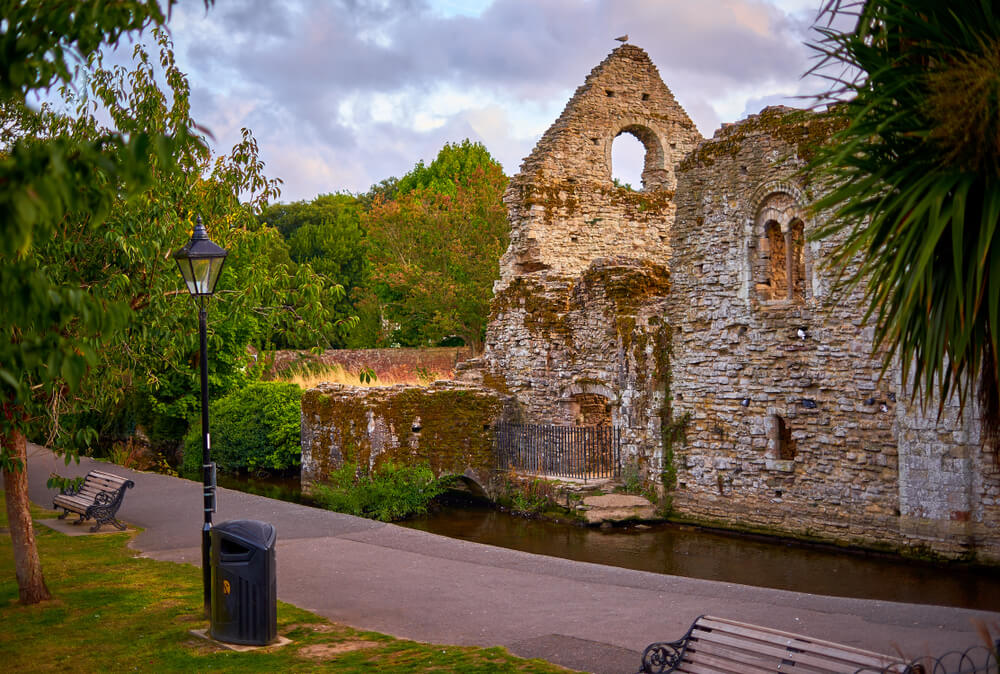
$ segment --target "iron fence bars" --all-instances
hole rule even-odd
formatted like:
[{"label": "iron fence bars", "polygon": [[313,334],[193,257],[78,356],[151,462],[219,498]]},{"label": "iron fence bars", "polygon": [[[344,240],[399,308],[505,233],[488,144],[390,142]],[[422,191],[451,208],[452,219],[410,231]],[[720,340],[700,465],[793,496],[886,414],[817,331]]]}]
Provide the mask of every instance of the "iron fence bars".
[{"label": "iron fence bars", "polygon": [[917,658],[907,663],[892,664],[880,669],[861,668],[854,674],[1000,674],[1000,639],[997,639],[991,648],[981,645],[973,646],[963,651],[950,651],[938,657],[925,656]]},{"label": "iron fence bars", "polygon": [[581,479],[620,478],[621,467],[620,429],[612,426],[565,426],[522,424],[499,422],[494,427],[494,451],[497,469],[501,471],[511,470],[549,476]]}]

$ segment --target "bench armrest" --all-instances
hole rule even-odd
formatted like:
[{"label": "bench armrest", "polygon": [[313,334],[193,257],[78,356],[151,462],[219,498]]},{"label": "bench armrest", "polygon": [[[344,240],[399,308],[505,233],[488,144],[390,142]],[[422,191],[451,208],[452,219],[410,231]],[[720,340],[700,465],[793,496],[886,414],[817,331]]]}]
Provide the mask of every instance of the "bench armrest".
[{"label": "bench armrest", "polygon": [[642,666],[637,674],[661,674],[672,671],[679,665],[683,657],[687,642],[687,637],[671,642],[659,642],[651,644],[645,648],[642,657]]},{"label": "bench armrest", "polygon": [[119,491],[102,491],[97,493],[94,498],[94,505],[98,506],[111,505],[116,499],[118,497]]}]

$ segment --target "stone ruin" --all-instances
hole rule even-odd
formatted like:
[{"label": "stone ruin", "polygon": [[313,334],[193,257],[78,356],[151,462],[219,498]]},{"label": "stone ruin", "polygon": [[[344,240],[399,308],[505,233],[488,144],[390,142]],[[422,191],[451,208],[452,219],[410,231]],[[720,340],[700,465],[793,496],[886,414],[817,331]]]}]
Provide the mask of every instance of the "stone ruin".
[{"label": "stone ruin", "polygon": [[[939,419],[935,402],[926,413],[912,404],[896,370],[883,375],[859,292],[835,298],[831,292],[835,271],[823,265],[836,241],[808,241],[808,234],[824,224],[807,211],[817,189],[803,172],[811,148],[834,131],[830,117],[777,106],[703,139],[642,48],[624,44],[593,70],[511,180],[505,199],[511,223],[511,244],[501,262],[483,356],[460,367],[463,377],[514,397],[526,422],[567,425],[612,424],[620,428],[624,455],[664,488],[676,514],[695,521],[877,546],[923,548],[945,556],[1000,561],[1000,474],[980,442],[974,408],[960,421],[956,402],[948,401]],[[641,192],[614,185],[611,176],[611,146],[619,134],[632,133],[646,148]]]}]

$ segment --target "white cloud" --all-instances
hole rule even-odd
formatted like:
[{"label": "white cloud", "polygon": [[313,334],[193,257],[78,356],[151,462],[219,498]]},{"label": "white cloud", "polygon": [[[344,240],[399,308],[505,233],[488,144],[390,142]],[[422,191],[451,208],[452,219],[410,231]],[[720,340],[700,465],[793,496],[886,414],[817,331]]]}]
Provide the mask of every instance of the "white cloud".
[{"label": "white cloud", "polygon": [[667,83],[704,135],[711,135],[721,121],[734,121],[747,112],[748,102],[801,93],[816,84],[798,79],[808,67],[808,52],[802,45],[819,0],[478,0],[298,0],[278,3],[267,0],[227,0],[205,13],[199,2],[176,5],[171,24],[179,65],[190,74],[195,118],[212,128],[221,150],[235,142],[243,125],[254,130],[269,174],[284,179],[283,200],[304,199],[335,190],[362,191],[383,178],[407,172],[418,159],[432,160],[444,141],[481,140],[511,175],[587,74],[618,44],[611,39],[624,32],[649,53]]}]

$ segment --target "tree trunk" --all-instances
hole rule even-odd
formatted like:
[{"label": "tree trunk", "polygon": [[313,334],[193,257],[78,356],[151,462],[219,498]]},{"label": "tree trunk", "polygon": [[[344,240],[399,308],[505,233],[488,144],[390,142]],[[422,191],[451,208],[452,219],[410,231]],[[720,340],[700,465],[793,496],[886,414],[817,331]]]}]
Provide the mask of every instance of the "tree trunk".
[{"label": "tree trunk", "polygon": [[28,492],[26,439],[24,435],[16,431],[11,431],[8,435],[2,438],[5,450],[15,467],[20,462],[21,470],[3,470],[3,480],[10,533],[14,555],[16,577],[19,589],[19,598],[22,603],[31,604],[47,600],[51,596],[44,581],[30,511]]}]

